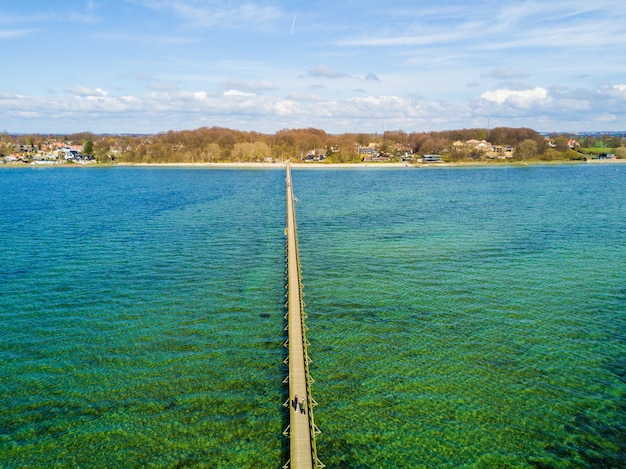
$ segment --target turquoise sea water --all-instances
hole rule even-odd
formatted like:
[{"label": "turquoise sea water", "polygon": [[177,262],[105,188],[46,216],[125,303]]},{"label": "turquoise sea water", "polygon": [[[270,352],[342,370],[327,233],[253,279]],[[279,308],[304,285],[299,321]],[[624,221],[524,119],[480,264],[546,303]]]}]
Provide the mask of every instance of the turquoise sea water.
[{"label": "turquoise sea water", "polygon": [[[568,166],[378,170],[292,170],[307,310],[317,424],[323,432],[317,439],[319,458],[329,467],[625,467],[626,458],[626,165],[582,165]],[[0,467],[280,467],[285,461],[283,394],[284,172],[280,170],[227,170],[170,168],[42,169],[1,169],[0,174],[0,400]]]}]

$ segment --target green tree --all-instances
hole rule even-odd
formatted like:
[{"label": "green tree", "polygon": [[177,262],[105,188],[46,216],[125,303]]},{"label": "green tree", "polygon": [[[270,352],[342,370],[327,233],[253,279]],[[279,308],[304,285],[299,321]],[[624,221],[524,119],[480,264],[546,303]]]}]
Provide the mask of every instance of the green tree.
[{"label": "green tree", "polygon": [[560,136],[553,137],[553,140],[556,146],[555,149],[560,152],[566,152],[569,150],[568,143],[569,140],[567,136],[562,135]]},{"label": "green tree", "polygon": [[87,140],[87,141],[84,145],[84,153],[88,155],[92,155],[93,153],[93,144],[92,140]]},{"label": "green tree", "polygon": [[233,148],[232,155],[237,161],[250,162],[260,162],[270,155],[270,150],[268,145],[263,142],[243,142],[241,143],[236,143]]},{"label": "green tree", "polygon": [[101,163],[102,162],[106,162],[110,161],[109,154],[111,146],[109,142],[104,139],[98,146],[96,151],[94,153],[97,162]]},{"label": "green tree", "polygon": [[336,151],[333,152],[331,156],[329,156],[329,161],[335,163],[346,163],[354,161],[358,161],[358,157],[355,142],[352,136],[351,136],[345,134],[340,136],[336,139],[335,146]]},{"label": "green tree", "polygon": [[209,143],[205,148],[203,152],[203,160],[206,162],[218,162],[221,158],[221,150],[220,146],[216,143]]},{"label": "green tree", "polygon": [[537,156],[539,152],[539,145],[535,140],[531,139],[526,139],[518,144],[515,149],[514,153],[514,157],[518,159],[531,159]]},{"label": "green tree", "polygon": [[617,148],[615,153],[618,158],[622,159],[626,158],[626,148],[624,147],[619,147],[621,148]]}]

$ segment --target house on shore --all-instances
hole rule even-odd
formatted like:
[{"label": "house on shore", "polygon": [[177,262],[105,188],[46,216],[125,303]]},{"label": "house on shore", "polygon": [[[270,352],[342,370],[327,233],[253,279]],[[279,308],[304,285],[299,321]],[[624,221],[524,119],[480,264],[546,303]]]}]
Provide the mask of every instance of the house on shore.
[{"label": "house on shore", "polygon": [[443,162],[442,157],[441,155],[435,154],[426,154],[422,156],[422,163],[436,163]]},{"label": "house on shore", "polygon": [[365,147],[359,146],[358,151],[358,155],[364,159],[373,158],[378,157],[378,153],[377,149],[373,146],[369,146]]}]

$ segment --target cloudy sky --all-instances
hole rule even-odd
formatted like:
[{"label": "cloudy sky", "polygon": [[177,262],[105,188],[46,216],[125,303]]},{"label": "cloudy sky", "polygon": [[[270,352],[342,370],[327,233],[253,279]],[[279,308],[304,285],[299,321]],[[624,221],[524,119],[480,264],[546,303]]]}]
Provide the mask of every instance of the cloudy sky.
[{"label": "cloudy sky", "polygon": [[317,127],[330,133],[440,130],[475,127],[523,126],[542,131],[626,130],[626,9],[623,0],[443,0],[433,1],[409,0],[93,0],[0,0],[0,131],[52,133],[91,132],[149,133],[215,126],[272,133],[283,128]]}]

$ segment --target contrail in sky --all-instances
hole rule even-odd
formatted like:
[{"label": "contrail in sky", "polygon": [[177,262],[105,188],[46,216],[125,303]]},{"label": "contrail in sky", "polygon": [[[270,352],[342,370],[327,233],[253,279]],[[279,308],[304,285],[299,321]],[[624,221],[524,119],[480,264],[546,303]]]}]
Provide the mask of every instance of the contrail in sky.
[{"label": "contrail in sky", "polygon": [[293,21],[292,23],[290,35],[293,35],[296,19],[296,15],[294,15]]}]

